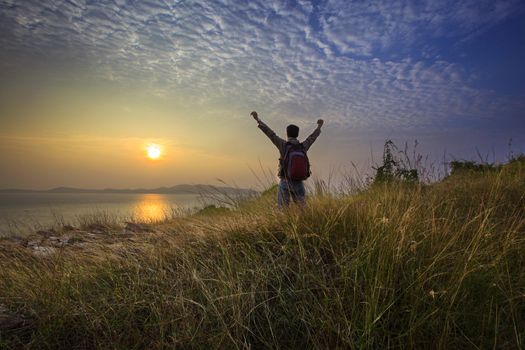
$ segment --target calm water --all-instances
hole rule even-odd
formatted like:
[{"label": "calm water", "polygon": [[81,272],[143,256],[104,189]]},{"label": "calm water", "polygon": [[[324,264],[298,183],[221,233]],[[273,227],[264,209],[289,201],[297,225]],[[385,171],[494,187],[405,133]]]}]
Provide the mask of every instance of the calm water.
[{"label": "calm water", "polygon": [[174,211],[204,206],[204,202],[201,196],[194,194],[122,194],[74,193],[0,193],[0,235],[15,234],[22,234],[37,228],[47,228],[58,222],[75,225],[84,218],[94,215],[106,215],[116,218],[120,221],[132,219],[143,221],[155,221],[171,215]]}]

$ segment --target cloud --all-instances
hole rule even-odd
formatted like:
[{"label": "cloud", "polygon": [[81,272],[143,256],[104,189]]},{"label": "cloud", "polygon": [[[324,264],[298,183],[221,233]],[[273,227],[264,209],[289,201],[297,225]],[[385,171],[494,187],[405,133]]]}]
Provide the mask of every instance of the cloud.
[{"label": "cloud", "polygon": [[[513,113],[524,106],[521,102],[500,96],[492,91],[476,89],[469,84],[471,78],[462,66],[437,58],[429,42],[436,38],[452,38],[456,41],[467,40],[523,9],[518,1],[489,2],[485,1],[360,2],[331,0],[322,5],[313,5],[309,2],[255,1],[243,2],[228,0],[185,2],[143,1],[58,1],[0,2],[0,17],[9,23],[8,30],[0,34],[0,41],[7,48],[1,56],[0,70],[12,69],[25,58],[58,65],[73,61],[81,62],[90,77],[109,80],[125,85],[133,83],[150,89],[151,93],[168,99],[176,95],[187,96],[187,102],[209,107],[229,105],[235,111],[247,111],[258,107],[265,114],[290,120],[324,117],[343,127],[366,128],[426,127],[443,125],[452,120],[471,120],[477,118],[494,118],[503,113]],[[430,53],[425,59],[412,57],[410,50],[425,50]],[[389,57],[390,52],[402,52],[402,57]]]},{"label": "cloud", "polygon": [[493,1],[485,0],[474,0],[456,1],[452,0],[436,1],[429,0],[417,1],[387,1],[362,2],[339,0],[329,0],[319,13],[322,31],[320,36],[342,53],[353,53],[357,55],[367,55],[386,53],[390,50],[400,51],[404,48],[408,49],[419,48],[435,38],[448,38],[461,39],[478,35],[503,20],[521,13],[525,10],[525,6],[518,0]]}]

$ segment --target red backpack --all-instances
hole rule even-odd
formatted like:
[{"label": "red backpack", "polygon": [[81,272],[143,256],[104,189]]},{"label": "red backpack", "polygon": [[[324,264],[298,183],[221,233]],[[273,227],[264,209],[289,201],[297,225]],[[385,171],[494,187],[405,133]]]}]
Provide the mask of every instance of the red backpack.
[{"label": "red backpack", "polygon": [[294,181],[300,181],[305,180],[311,175],[310,169],[310,165],[308,157],[304,148],[302,144],[295,144],[287,142],[285,154],[282,161],[281,168],[281,173],[286,179]]}]

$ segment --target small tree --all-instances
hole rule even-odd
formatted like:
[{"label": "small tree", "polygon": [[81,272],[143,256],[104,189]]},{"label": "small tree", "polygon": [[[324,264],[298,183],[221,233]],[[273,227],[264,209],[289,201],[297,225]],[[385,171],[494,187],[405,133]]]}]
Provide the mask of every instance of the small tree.
[{"label": "small tree", "polygon": [[390,182],[394,181],[415,182],[419,182],[419,177],[417,169],[413,168],[409,168],[402,162],[394,157],[393,151],[397,150],[396,146],[391,140],[387,140],[384,145],[383,160],[382,166],[375,168],[376,172],[374,179],[374,183]]}]

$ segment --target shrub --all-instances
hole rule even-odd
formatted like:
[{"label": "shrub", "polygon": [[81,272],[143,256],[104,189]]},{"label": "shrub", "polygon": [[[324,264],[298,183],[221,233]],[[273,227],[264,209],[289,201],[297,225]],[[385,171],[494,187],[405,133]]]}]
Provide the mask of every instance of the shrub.
[{"label": "shrub", "polygon": [[418,169],[408,167],[404,162],[394,156],[393,151],[397,151],[397,148],[391,140],[387,140],[384,146],[383,159],[383,163],[380,167],[374,168],[376,172],[373,182],[376,183],[380,183],[396,181],[409,182],[418,182],[419,180]]}]

